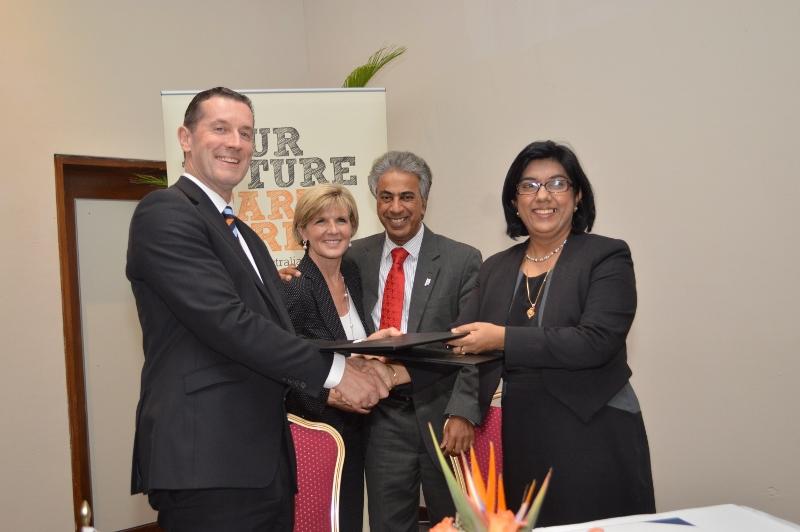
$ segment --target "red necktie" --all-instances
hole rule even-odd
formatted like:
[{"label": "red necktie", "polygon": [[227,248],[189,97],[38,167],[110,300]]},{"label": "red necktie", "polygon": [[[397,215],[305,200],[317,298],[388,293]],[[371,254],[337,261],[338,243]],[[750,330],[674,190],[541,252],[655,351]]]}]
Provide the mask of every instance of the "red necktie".
[{"label": "red necktie", "polygon": [[403,267],[403,263],[409,254],[407,250],[401,247],[396,247],[391,252],[393,262],[387,277],[384,289],[381,311],[380,329],[392,327],[399,329],[401,328],[404,294],[405,281]]}]

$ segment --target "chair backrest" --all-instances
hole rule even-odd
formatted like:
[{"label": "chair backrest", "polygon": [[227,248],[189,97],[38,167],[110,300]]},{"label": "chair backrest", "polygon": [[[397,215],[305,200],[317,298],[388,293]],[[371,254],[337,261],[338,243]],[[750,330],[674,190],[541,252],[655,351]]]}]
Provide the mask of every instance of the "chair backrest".
[{"label": "chair backrest", "polygon": [[502,412],[501,407],[495,406],[490,406],[482,424],[475,429],[475,434],[474,449],[481,473],[485,479],[488,473],[490,449],[489,442],[494,444],[495,453],[496,471],[498,475],[503,472],[502,425]]},{"label": "chair backrest", "polygon": [[[503,472],[502,429],[502,412],[500,406],[490,406],[481,426],[475,428],[475,439],[473,445],[479,469],[484,480],[488,479],[490,448],[489,442],[494,443],[495,453],[495,469],[497,476]],[[456,480],[463,491],[467,493],[467,482],[462,468],[460,459],[453,456],[449,457],[452,471]],[[470,468],[469,453],[466,454],[467,466]]]},{"label": "chair backrest", "polygon": [[288,414],[296,454],[298,491],[295,497],[295,517],[294,530],[300,532],[339,532],[339,496],[345,449],[341,435],[332,427],[324,423],[308,421],[293,414]]}]

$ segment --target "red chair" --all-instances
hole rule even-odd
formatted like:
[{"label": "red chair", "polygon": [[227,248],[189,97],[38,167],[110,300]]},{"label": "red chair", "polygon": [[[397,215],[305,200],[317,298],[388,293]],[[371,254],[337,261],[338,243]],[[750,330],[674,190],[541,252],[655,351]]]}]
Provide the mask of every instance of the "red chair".
[{"label": "red chair", "polygon": [[296,454],[298,491],[295,497],[295,517],[294,530],[298,532],[339,532],[339,496],[345,449],[343,441],[339,433],[332,426],[322,423],[309,421],[292,414],[288,414]]},{"label": "red chair", "polygon": [[[495,451],[495,466],[497,474],[501,474],[503,470],[502,429],[502,411],[500,406],[490,406],[481,425],[475,428],[475,439],[473,445],[481,474],[485,480],[488,475],[490,448],[489,443],[493,442]],[[462,488],[466,491],[466,483],[458,460],[451,456],[451,463],[454,475]],[[501,391],[494,393],[493,402],[498,404],[501,397]],[[466,458],[469,462],[469,452]]]},{"label": "red chair", "polygon": [[[489,475],[489,442],[494,443],[494,450],[495,470],[499,476],[503,471],[503,412],[499,406],[490,406],[480,426],[475,428],[475,440],[472,446],[475,450],[475,456],[484,479]],[[466,483],[459,461],[450,456],[453,473],[461,486],[466,492]],[[492,405],[499,405],[503,395],[502,390],[498,389],[492,398]],[[467,464],[470,465],[469,454],[467,452]]]},{"label": "red chair", "polygon": [[490,450],[489,442],[494,443],[496,470],[498,475],[503,472],[502,429],[502,411],[500,406],[490,406],[482,424],[475,429],[475,435],[474,448],[479,467],[484,478],[486,478],[488,473]]}]

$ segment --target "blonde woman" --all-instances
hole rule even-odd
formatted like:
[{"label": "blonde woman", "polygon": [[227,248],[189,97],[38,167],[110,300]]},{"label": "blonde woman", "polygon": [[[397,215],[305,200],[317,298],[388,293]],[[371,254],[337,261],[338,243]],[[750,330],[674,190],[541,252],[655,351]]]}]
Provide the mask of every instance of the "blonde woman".
[{"label": "blonde woman", "polygon": [[[304,337],[331,340],[358,339],[367,337],[372,331],[371,320],[364,314],[359,270],[353,262],[343,258],[358,227],[358,214],[353,196],[344,186],[325,184],[308,189],[297,202],[293,225],[294,237],[304,246],[305,254],[297,268],[302,274],[283,284],[289,313],[297,333]],[[362,530],[364,459],[366,439],[363,411],[346,403],[336,391],[325,389],[318,397],[292,391],[287,398],[287,410],[308,419],[325,422],[335,427],[341,434],[345,443],[346,455],[341,485],[340,530],[345,532]],[[392,367],[374,359],[364,361],[364,370],[377,373],[390,389],[409,376],[401,366]],[[398,331],[386,329],[373,334],[370,338],[383,337]]]}]

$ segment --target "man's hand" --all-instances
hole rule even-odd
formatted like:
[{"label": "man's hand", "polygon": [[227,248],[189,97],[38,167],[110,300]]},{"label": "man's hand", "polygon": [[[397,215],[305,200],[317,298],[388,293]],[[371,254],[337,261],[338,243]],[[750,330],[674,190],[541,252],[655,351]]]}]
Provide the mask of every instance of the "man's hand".
[{"label": "man's hand", "polygon": [[396,375],[396,371],[380,360],[374,358],[370,359],[366,359],[366,364],[362,370],[372,374],[380,379],[390,391],[396,384],[394,381],[394,375]]},{"label": "man's hand", "polygon": [[401,331],[394,327],[388,327],[390,328],[381,329],[373,333],[367,337],[367,340],[385,339],[384,338],[399,336],[403,334]]},{"label": "man's hand", "polygon": [[351,357],[346,359],[345,371],[339,385],[334,388],[341,396],[342,401],[359,413],[367,413],[379,400],[388,396],[389,389],[381,380],[373,374],[362,370],[367,361],[361,358],[354,359]]},{"label": "man's hand", "polygon": [[354,408],[348,404],[343,401],[341,394],[337,389],[331,389],[328,394],[327,405],[332,407],[346,412],[359,413],[364,413],[359,410]]},{"label": "man's hand", "polygon": [[474,428],[471,422],[460,416],[450,416],[446,421],[443,430],[443,438],[440,447],[445,454],[454,455],[458,455],[463,452],[467,452],[474,441]]},{"label": "man's hand", "polygon": [[288,266],[278,270],[278,274],[283,282],[288,282],[292,280],[292,278],[299,277],[303,274],[295,267],[291,266]]},{"label": "man's hand", "polygon": [[[399,330],[393,327],[379,330],[366,337],[366,340],[378,340],[402,335],[403,333]],[[350,357],[359,357],[367,359],[373,359],[378,360],[384,364],[388,363],[388,359],[386,357],[378,355],[362,354],[354,354]]]}]

